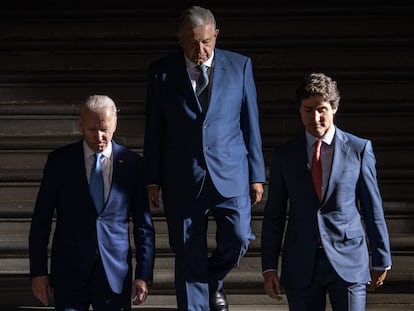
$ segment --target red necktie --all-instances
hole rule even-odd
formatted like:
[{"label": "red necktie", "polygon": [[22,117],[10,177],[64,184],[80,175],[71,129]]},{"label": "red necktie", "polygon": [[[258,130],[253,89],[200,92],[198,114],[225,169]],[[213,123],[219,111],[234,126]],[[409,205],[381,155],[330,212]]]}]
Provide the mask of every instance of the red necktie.
[{"label": "red necktie", "polygon": [[322,140],[318,139],[315,144],[315,150],[314,155],[312,161],[312,166],[311,171],[314,188],[317,195],[320,201],[321,201],[322,197],[322,167],[320,157],[320,153],[322,144]]}]

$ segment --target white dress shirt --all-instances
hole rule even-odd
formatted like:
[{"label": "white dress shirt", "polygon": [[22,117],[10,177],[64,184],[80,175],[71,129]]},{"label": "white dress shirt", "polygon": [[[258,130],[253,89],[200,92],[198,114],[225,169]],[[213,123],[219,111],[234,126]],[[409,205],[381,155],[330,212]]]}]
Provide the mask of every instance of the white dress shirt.
[{"label": "white dress shirt", "polygon": [[[106,202],[108,198],[111,186],[112,180],[113,162],[112,147],[112,143],[110,142],[107,147],[102,153],[101,160],[104,183],[104,201]],[[95,153],[87,144],[84,139],[83,143],[85,166],[88,184],[90,180],[91,170],[93,165],[95,161]]]},{"label": "white dress shirt", "polygon": [[[320,157],[322,168],[322,198],[325,193],[328,184],[331,171],[333,156],[334,148],[333,141],[335,133],[335,128],[334,126],[321,138],[322,142]],[[312,160],[315,150],[315,144],[318,138],[312,135],[306,131],[307,148],[308,160],[308,167],[311,171]]]},{"label": "white dress shirt", "polygon": [[[186,65],[187,67],[187,71],[189,75],[194,92],[195,91],[197,82],[200,74],[200,71],[196,69],[197,65],[192,62],[185,56]],[[210,58],[209,58],[206,62],[202,63],[208,67],[208,73],[210,81],[211,83],[211,69],[213,65],[214,51],[213,52]]]}]

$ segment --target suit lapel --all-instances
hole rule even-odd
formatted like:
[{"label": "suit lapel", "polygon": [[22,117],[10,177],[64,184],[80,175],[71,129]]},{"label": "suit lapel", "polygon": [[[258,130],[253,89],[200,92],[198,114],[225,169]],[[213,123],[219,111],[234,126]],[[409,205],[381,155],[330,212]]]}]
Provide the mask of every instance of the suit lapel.
[{"label": "suit lapel", "polygon": [[343,133],[343,132],[336,128],[334,143],[334,151],[333,155],[331,171],[329,179],[327,191],[325,193],[323,200],[324,202],[331,196],[334,189],[334,184],[335,186],[337,180],[342,176],[342,173],[345,167],[344,163],[346,163],[346,159],[348,155],[349,150],[349,146],[347,144],[347,137]]},{"label": "suit lapel", "polygon": [[[297,175],[302,177],[300,179],[304,181],[302,185],[301,185],[302,190],[309,194],[309,196],[314,196],[316,201],[318,199],[316,193],[314,189],[313,184],[311,173],[311,165],[308,159],[307,148],[307,143],[305,133],[303,131],[303,135],[299,136],[299,137],[296,143],[296,150],[298,151],[292,153],[291,158],[294,165],[292,169],[293,172],[296,172]],[[297,165],[297,163],[301,163],[303,165]],[[305,191],[302,187],[306,187]]]},{"label": "suit lapel", "polygon": [[173,74],[178,72],[178,77],[173,77],[174,85],[175,89],[179,90],[181,89],[188,103],[186,103],[190,110],[195,112],[199,114],[202,113],[202,107],[199,101],[197,96],[194,91],[191,82],[191,81],[187,68],[183,52],[175,64],[176,67],[172,71]]},{"label": "suit lapel", "polygon": [[113,140],[112,143],[112,148],[113,146],[112,153],[113,161],[111,186],[109,190],[108,198],[107,202],[109,202],[113,193],[113,186],[119,179],[119,175],[121,174],[123,163],[124,165],[124,160],[122,154],[120,151],[119,145],[117,145]]},{"label": "suit lapel", "polygon": [[87,176],[85,165],[85,155],[83,145],[83,140],[81,140],[78,144],[76,153],[77,153],[76,159],[77,157],[79,160],[78,166],[80,171],[79,172],[79,176],[81,176],[81,181],[83,185],[84,183],[85,189],[86,187],[89,192],[89,185],[88,181]]},{"label": "suit lapel", "polygon": [[[193,89],[191,84],[191,80],[188,73],[185,61],[184,54],[178,54],[177,59],[174,63],[171,72],[174,73],[178,73],[178,75],[173,77],[171,80],[174,86],[173,90],[174,89],[181,90],[185,96],[187,100],[187,105],[191,111],[196,111],[199,113],[203,113],[201,105]],[[211,85],[210,88],[209,107],[210,109],[210,104],[214,104],[220,96],[220,91],[222,90],[222,86],[226,85],[225,80],[225,71],[226,73],[225,64],[225,59],[220,50],[215,49],[214,64],[213,72],[210,77],[210,81]]]},{"label": "suit lapel", "polygon": [[225,75],[226,73],[225,62],[225,58],[219,50],[215,48],[214,63],[213,74],[211,75],[210,80],[212,83],[210,90],[209,108],[217,102],[219,102],[218,98],[219,98],[221,93],[222,87],[226,85],[226,79]]},{"label": "suit lapel", "polygon": [[191,81],[189,74],[187,70],[186,63],[183,54],[181,54],[181,58],[176,62],[176,66],[178,66],[171,72],[173,73],[177,72],[179,75],[177,80],[174,76],[177,89],[183,89],[183,91],[189,98],[193,98],[195,102],[198,102],[197,97],[194,91],[192,86]]},{"label": "suit lapel", "polygon": [[82,140],[77,143],[76,149],[74,154],[72,154],[73,157],[79,159],[78,163],[75,169],[79,169],[78,173],[75,173],[71,176],[74,176],[73,183],[80,183],[80,189],[81,193],[79,194],[81,198],[82,197],[89,198],[91,209],[92,207],[94,211],[96,211],[92,197],[90,194],[89,182],[88,181],[87,174],[85,166],[85,157],[83,145],[83,140]]},{"label": "suit lapel", "polygon": [[177,100],[180,105],[185,105],[185,109],[192,114],[196,115],[201,113],[201,107],[192,87],[191,80],[188,73],[184,56],[182,51],[171,56],[168,60],[168,64],[157,73],[158,77],[157,78],[159,85],[158,91],[161,97],[167,96],[163,99],[165,103],[169,103],[173,100]]}]

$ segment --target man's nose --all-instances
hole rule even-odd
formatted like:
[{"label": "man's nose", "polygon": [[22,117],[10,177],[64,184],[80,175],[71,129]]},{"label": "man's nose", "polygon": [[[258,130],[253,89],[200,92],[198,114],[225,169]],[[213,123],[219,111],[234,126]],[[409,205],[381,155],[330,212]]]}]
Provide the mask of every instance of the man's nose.
[{"label": "man's nose", "polygon": [[318,112],[320,111],[314,110],[314,120],[317,122],[319,122],[321,117],[321,114]]},{"label": "man's nose", "polygon": [[204,47],[203,42],[197,42],[196,48],[198,53],[200,53],[203,49],[203,45]]},{"label": "man's nose", "polygon": [[105,136],[105,132],[100,130],[99,130],[97,131],[96,132],[96,137],[100,140]]}]

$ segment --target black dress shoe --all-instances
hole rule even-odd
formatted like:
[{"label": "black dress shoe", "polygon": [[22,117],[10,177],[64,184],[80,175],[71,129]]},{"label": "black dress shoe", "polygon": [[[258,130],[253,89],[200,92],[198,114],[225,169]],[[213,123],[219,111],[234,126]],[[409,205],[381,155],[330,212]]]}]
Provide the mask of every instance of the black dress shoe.
[{"label": "black dress shoe", "polygon": [[223,291],[217,291],[211,295],[210,298],[210,311],[228,311],[228,305],[227,298]]}]

